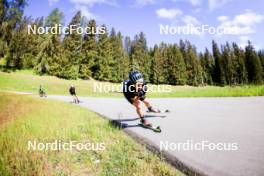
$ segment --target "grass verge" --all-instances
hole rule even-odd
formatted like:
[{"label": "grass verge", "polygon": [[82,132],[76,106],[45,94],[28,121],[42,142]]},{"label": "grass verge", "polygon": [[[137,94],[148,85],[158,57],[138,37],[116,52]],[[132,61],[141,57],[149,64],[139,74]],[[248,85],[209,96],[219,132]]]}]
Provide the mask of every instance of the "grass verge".
[{"label": "grass verge", "polygon": [[[44,86],[48,94],[64,95],[68,95],[68,89],[71,84],[74,84],[76,87],[78,95],[83,96],[108,97],[123,97],[122,93],[118,93],[114,91],[121,91],[121,83],[119,84],[112,83],[106,82],[101,82],[93,80],[70,80],[60,79],[56,77],[52,76],[42,76],[36,75],[30,70],[24,70],[20,71],[12,72],[10,73],[0,72],[0,90],[10,91],[14,91],[29,92],[38,93],[38,89],[40,84]],[[190,86],[169,86],[170,92],[167,93],[154,91],[157,93],[149,92],[148,97],[160,98],[179,97],[228,97],[251,96],[264,96],[264,85],[246,85],[244,86],[236,86],[232,87],[228,86],[223,87],[213,86],[196,87]],[[167,85],[159,85],[159,89],[156,85],[150,85],[153,86],[153,90],[165,90]],[[101,87],[101,91],[99,91]]]},{"label": "grass verge", "polygon": [[[181,173],[173,168],[156,155],[149,152],[142,146],[136,143],[122,131],[115,128],[106,120],[101,118],[96,114],[80,107],[58,101],[37,99],[27,95],[19,95],[0,93],[0,167],[0,176],[19,175],[109,175],[113,176],[118,175],[169,175],[181,175]],[[58,150],[54,151],[50,150],[28,150],[28,141],[36,141],[40,143],[51,142],[57,140],[66,141],[88,141],[93,144],[105,143],[105,150],[74,150],[70,151]]]}]

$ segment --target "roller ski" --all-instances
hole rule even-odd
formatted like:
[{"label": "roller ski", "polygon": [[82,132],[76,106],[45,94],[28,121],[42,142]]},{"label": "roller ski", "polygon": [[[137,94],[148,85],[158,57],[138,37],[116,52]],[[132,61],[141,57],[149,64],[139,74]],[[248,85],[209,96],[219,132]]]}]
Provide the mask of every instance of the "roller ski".
[{"label": "roller ski", "polygon": [[151,107],[147,109],[149,110],[145,111],[148,113],[168,113],[171,112],[167,109],[165,110],[155,109]]},{"label": "roller ski", "polygon": [[80,100],[76,99],[75,98],[74,103],[77,104],[81,103]]},{"label": "roller ski", "polygon": [[146,128],[154,131],[155,132],[160,133],[161,131],[161,130],[160,126],[154,126],[150,123],[146,122],[146,120],[145,119],[141,119],[140,124],[138,124],[144,128]]}]

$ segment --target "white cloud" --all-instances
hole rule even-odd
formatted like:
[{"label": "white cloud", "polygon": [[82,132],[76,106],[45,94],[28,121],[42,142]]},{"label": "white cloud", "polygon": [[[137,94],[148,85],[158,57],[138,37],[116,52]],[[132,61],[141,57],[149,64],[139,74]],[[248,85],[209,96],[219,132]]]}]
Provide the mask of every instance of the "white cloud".
[{"label": "white cloud", "polygon": [[[116,5],[116,0],[70,0],[70,2],[74,4],[75,11],[76,10],[81,11],[83,16],[84,16],[88,19],[98,19],[99,17],[91,12],[90,13],[90,8],[96,4],[103,4],[112,5]],[[55,0],[57,1],[59,0]]]},{"label": "white cloud", "polygon": [[116,1],[114,0],[70,0],[72,3],[77,4],[86,5],[91,7],[92,6],[96,4],[105,4],[112,5],[116,5]]},{"label": "white cloud", "polygon": [[237,15],[232,19],[231,19],[227,16],[220,16],[217,18],[220,23],[220,27],[221,27],[227,30],[236,31],[234,32],[238,35],[246,35],[251,34],[256,32],[256,25],[264,21],[264,15],[255,13],[255,12],[248,10],[245,13]]},{"label": "white cloud", "polygon": [[237,25],[247,25],[245,26],[254,25],[260,23],[264,20],[264,16],[260,14],[257,14],[249,10],[248,10],[243,14],[242,14],[235,16],[235,17],[233,21],[234,24]]},{"label": "white cloud", "polygon": [[193,16],[189,15],[184,15],[182,11],[179,9],[170,9],[162,8],[157,10],[156,11],[157,17],[159,18],[168,19],[172,21],[172,23],[180,24],[187,25],[191,25],[196,26],[201,24],[197,18]]},{"label": "white cloud", "polygon": [[49,6],[52,6],[53,4],[58,2],[60,0],[48,0],[49,4]]},{"label": "white cloud", "polygon": [[217,20],[221,22],[227,21],[229,18],[228,16],[220,16],[216,18],[218,19]]},{"label": "white cloud", "polygon": [[[248,41],[252,42],[252,38],[248,36],[240,36],[239,39],[239,43],[238,44],[241,48],[245,48],[248,44]],[[255,43],[251,43],[256,50],[260,50],[263,49],[262,45],[257,44]]]},{"label": "white cloud", "polygon": [[86,17],[88,19],[94,19],[99,18],[97,16],[90,12],[90,11],[87,6],[78,4],[76,4],[75,7],[76,10],[81,11],[82,15]]},{"label": "white cloud", "polygon": [[189,15],[185,15],[182,20],[187,26],[189,24],[195,26],[200,25],[200,22],[194,17]]},{"label": "white cloud", "polygon": [[228,2],[232,0],[208,0],[209,11],[210,9],[211,11],[217,8],[219,8],[226,4]]},{"label": "white cloud", "polygon": [[160,18],[173,19],[177,17],[178,16],[182,15],[182,11],[178,9],[170,9],[162,8],[158,10],[156,10],[157,17],[158,16]]},{"label": "white cloud", "polygon": [[240,36],[239,39],[240,41],[238,45],[242,48],[245,48],[247,45],[248,40],[250,40],[249,36]]},{"label": "white cloud", "polygon": [[189,0],[190,2],[193,6],[197,6],[202,4],[202,0]]},{"label": "white cloud", "polygon": [[155,4],[157,2],[154,0],[136,0],[135,5],[135,6],[139,7],[143,7],[143,6],[151,4]]},{"label": "white cloud", "polygon": [[170,0],[173,2],[179,2],[184,1],[182,2],[187,2],[194,6],[198,6],[202,4],[203,0]]}]

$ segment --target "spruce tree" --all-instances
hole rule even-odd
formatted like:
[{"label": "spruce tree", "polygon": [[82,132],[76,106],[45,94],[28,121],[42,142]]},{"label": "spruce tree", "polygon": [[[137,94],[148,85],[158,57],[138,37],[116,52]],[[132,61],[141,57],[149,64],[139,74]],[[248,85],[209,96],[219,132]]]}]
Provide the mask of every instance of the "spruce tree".
[{"label": "spruce tree", "polygon": [[217,44],[215,41],[212,41],[212,46],[214,61],[214,70],[213,79],[216,84],[221,85],[225,85],[226,81],[225,80],[225,75],[223,65],[222,57]]},{"label": "spruce tree", "polygon": [[212,56],[207,48],[205,49],[205,53],[200,55],[201,60],[201,64],[203,71],[203,82],[208,85],[212,85],[213,83],[212,77],[213,73],[213,60]]},{"label": "spruce tree", "polygon": [[173,44],[175,45],[173,45],[169,47],[167,52],[168,62],[167,67],[168,65],[168,71],[167,80],[169,84],[176,85],[182,85],[186,84],[186,68],[184,60],[181,52],[177,45]]},{"label": "spruce tree", "polygon": [[165,79],[163,74],[164,60],[161,53],[160,48],[159,49],[158,45],[155,45],[152,52],[151,57],[151,65],[150,82],[151,82],[155,84],[165,83]]},{"label": "spruce tree", "polygon": [[140,34],[135,36],[135,38],[133,42],[132,41],[131,54],[130,65],[132,66],[132,70],[137,70],[143,73],[146,81],[149,81],[150,70],[151,62],[149,58],[149,56],[145,34],[142,32],[140,32]]},{"label": "spruce tree", "polygon": [[8,12],[9,5],[7,0],[1,0],[0,3],[0,59],[6,54],[7,50],[8,49],[6,40],[5,40],[7,36],[5,35],[6,31],[5,25],[4,25],[6,22],[7,10]]},{"label": "spruce tree", "polygon": [[106,81],[110,81],[111,79],[111,67],[109,66],[113,65],[112,51],[110,39],[108,35],[107,29],[105,25],[102,25],[103,28],[105,28],[105,33],[98,36],[98,57],[96,57],[95,62],[93,69],[94,78],[99,80]]},{"label": "spruce tree", "polygon": [[245,49],[245,58],[249,82],[252,83],[258,84],[262,82],[262,69],[260,60],[253,46],[249,40],[248,43],[248,44]]},{"label": "spruce tree", "polygon": [[126,36],[124,40],[124,49],[126,52],[129,57],[131,55],[131,51],[132,43],[131,38],[128,36]]},{"label": "spruce tree", "polygon": [[61,77],[61,65],[66,64],[65,60],[63,63],[62,48],[61,43],[55,35],[46,35],[42,42],[40,46],[40,52],[38,53],[37,60],[37,66],[36,64],[35,69],[41,76],[43,74],[47,74],[56,76]]},{"label": "spruce tree", "polygon": [[118,82],[124,80],[127,75],[127,73],[129,70],[128,65],[129,67],[129,61],[127,56],[126,58],[125,52],[123,48],[122,40],[122,36],[120,32],[117,33],[117,35],[114,28],[111,30],[110,39],[112,46],[112,51],[113,63],[111,66],[111,81]]},{"label": "spruce tree", "polygon": [[246,84],[248,82],[246,66],[245,65],[245,57],[244,50],[240,49],[238,45],[235,43],[233,43],[232,46],[233,47],[233,51],[235,59],[235,65],[236,79],[239,84]]},{"label": "spruce tree", "polygon": [[24,0],[15,0],[13,1],[4,1],[0,2],[1,6],[0,7],[3,11],[1,14],[1,18],[0,40],[2,40],[2,42],[0,42],[1,47],[5,50],[1,55],[3,55],[7,52],[6,61],[6,66],[21,69],[22,67],[22,63],[23,47],[26,45],[21,45],[21,43],[26,36],[24,36],[20,35],[20,32],[24,30],[24,25],[25,21],[23,21],[23,17],[24,9],[26,5],[26,1]]},{"label": "spruce tree", "polygon": [[235,78],[236,74],[235,65],[234,67],[235,62],[234,64],[235,59],[233,53],[231,51],[230,46],[227,42],[225,46],[223,46],[222,57],[223,63],[223,67],[225,75],[225,79],[227,84],[232,85],[236,83]]},{"label": "spruce tree", "polygon": [[[26,46],[24,51],[23,58],[23,68],[28,68],[26,69],[34,68],[35,64],[36,66],[37,59],[36,61],[37,56],[40,51],[40,46],[43,40],[43,36],[30,33],[29,35],[27,32],[26,28],[25,26],[24,35],[26,35],[24,42]],[[43,25],[43,17],[35,19],[29,18],[28,17],[27,25],[29,25],[30,24],[32,26],[42,27]]]},{"label": "spruce tree", "polygon": [[185,59],[187,75],[187,80],[189,85],[198,86],[202,81],[202,75],[201,70],[200,63],[197,58],[196,52],[193,46],[188,42],[186,44],[187,48],[187,52],[183,54],[186,56]]},{"label": "spruce tree", "polygon": [[[65,59],[62,54],[63,53],[61,43],[61,35],[57,34],[58,35],[52,34],[46,34],[39,38],[40,45],[39,52],[37,56],[37,59],[36,66],[34,67],[38,74],[46,74],[53,75],[61,77],[63,77],[62,73],[61,66],[66,64],[67,63]],[[56,8],[57,9],[52,10],[45,20],[44,25],[45,26],[52,27],[61,23],[63,19],[63,13],[61,12]]]},{"label": "spruce tree", "polygon": [[50,27],[52,27],[56,25],[62,24],[62,21],[64,17],[64,15],[58,8],[54,8],[56,9],[53,9],[50,13],[45,19],[45,26]]},{"label": "spruce tree", "polygon": [[258,55],[260,59],[262,67],[262,81],[264,81],[264,50],[260,50],[258,53]]},{"label": "spruce tree", "polygon": [[94,20],[90,20],[87,25],[87,29],[89,29],[84,36],[83,42],[82,45],[82,56],[80,61],[80,65],[79,76],[84,79],[87,79],[91,77],[92,75],[92,68],[94,65],[95,58],[97,57],[98,51],[98,47],[96,39],[96,21]]},{"label": "spruce tree", "polygon": [[78,76],[79,70],[79,63],[81,59],[82,41],[82,35],[75,29],[79,29],[77,28],[81,27],[81,13],[79,10],[74,16],[71,21],[69,25],[69,27],[71,26],[75,26],[73,31],[70,34],[70,31],[68,30],[69,34],[66,34],[63,41],[63,44],[65,56],[67,60],[67,64],[66,65],[62,65],[63,69],[62,71],[63,73],[63,77],[69,79],[77,79],[79,75]]},{"label": "spruce tree", "polygon": [[27,34],[26,28],[27,30],[27,20],[25,17],[20,23],[18,28],[12,32],[12,39],[10,42],[9,47],[9,51],[7,59],[7,66],[12,67],[18,69],[22,69],[23,65],[23,56],[25,53],[27,49],[27,43],[28,39]]}]

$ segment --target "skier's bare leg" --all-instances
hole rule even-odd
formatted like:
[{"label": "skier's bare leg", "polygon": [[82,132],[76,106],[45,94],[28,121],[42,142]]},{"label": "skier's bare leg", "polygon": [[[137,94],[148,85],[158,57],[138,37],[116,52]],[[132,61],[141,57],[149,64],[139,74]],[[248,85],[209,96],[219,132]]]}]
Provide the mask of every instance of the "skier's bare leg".
[{"label": "skier's bare leg", "polygon": [[140,118],[141,118],[141,122],[145,125],[148,126],[146,125],[150,125],[150,123],[146,120],[144,118],[144,114],[141,107],[141,103],[139,99],[135,99],[133,102],[133,104],[136,108],[136,111]]},{"label": "skier's bare leg", "polygon": [[143,118],[144,116],[144,114],[142,110],[140,100],[136,99],[133,103],[133,105],[136,107],[136,111],[140,118]]},{"label": "skier's bare leg", "polygon": [[161,111],[157,109],[155,109],[153,108],[150,103],[147,99],[144,99],[143,102],[147,108],[148,108],[149,112],[153,112],[158,113]]},{"label": "skier's bare leg", "polygon": [[75,98],[78,104],[80,102],[77,96],[75,94]]},{"label": "skier's bare leg", "polygon": [[148,108],[152,107],[151,106],[150,102],[148,100],[144,99],[143,101],[144,105]]}]

